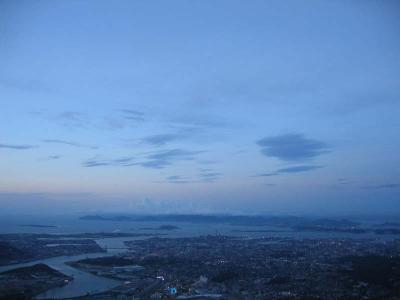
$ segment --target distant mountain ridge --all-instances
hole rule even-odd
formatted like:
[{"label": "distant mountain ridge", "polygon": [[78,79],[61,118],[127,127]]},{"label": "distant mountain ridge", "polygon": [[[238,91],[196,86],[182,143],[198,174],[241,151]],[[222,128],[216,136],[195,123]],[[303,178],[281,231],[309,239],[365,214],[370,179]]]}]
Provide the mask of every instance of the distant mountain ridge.
[{"label": "distant mountain ridge", "polygon": [[315,219],[293,216],[263,216],[259,215],[255,216],[237,215],[239,216],[227,215],[196,215],[172,214],[170,215],[88,215],[80,217],[81,220],[94,221],[127,221],[146,222],[150,221],[161,222],[177,222],[200,223],[228,223],[232,225],[263,226],[294,227],[298,226],[317,227],[322,228],[326,227],[333,228],[353,227],[358,225],[358,223],[344,219]]}]

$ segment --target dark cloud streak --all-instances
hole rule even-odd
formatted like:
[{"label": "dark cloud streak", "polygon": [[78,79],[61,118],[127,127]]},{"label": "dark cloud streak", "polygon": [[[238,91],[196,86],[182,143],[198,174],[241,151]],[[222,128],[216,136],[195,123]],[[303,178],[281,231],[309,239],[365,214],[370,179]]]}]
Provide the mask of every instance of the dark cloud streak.
[{"label": "dark cloud streak", "polygon": [[31,145],[23,145],[7,144],[0,144],[0,148],[6,149],[19,150],[26,150],[36,148],[39,146]]},{"label": "dark cloud streak", "polygon": [[58,144],[70,146],[75,147],[93,149],[98,149],[98,147],[96,146],[85,145],[78,143],[64,140],[54,139],[46,139],[41,141],[44,143],[57,144]]},{"label": "dark cloud streak", "polygon": [[278,170],[274,172],[257,175],[257,177],[263,177],[276,176],[284,174],[300,173],[310,171],[317,169],[322,168],[322,166],[306,165],[302,165],[300,166],[296,166],[278,169]]},{"label": "dark cloud streak", "polygon": [[316,140],[310,139],[305,137],[301,134],[284,134],[286,135],[281,135],[269,137],[264,138],[256,142],[261,148],[261,153],[268,157],[274,157],[284,161],[304,161],[312,159],[322,154],[329,152],[328,146],[323,142]]},{"label": "dark cloud streak", "polygon": [[122,158],[115,159],[109,160],[105,160],[91,159],[87,160],[81,164],[84,167],[92,167],[109,166],[113,166],[126,167],[136,165],[138,164],[134,162],[134,158],[132,157],[124,157]]},{"label": "dark cloud streak", "polygon": [[173,163],[173,162],[185,160],[194,160],[195,156],[205,151],[191,151],[180,149],[173,149],[171,150],[166,150],[157,152],[146,156],[147,161],[140,164],[141,166],[149,168],[162,168]]}]

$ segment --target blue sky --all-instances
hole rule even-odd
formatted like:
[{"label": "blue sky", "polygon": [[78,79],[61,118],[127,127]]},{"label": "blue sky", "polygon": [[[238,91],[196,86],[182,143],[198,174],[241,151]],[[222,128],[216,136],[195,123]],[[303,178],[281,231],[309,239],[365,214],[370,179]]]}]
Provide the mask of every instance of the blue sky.
[{"label": "blue sky", "polygon": [[73,212],[92,211],[175,212],[367,214],[376,213],[400,213],[400,117],[400,8],[397,1],[168,1],[3,1],[0,6],[0,209],[4,212]]}]

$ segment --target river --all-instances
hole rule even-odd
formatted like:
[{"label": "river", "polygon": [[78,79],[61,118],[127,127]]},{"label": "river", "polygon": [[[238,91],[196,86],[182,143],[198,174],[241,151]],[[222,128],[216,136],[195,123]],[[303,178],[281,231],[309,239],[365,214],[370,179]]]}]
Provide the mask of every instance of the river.
[{"label": "river", "polygon": [[[21,221],[17,221],[12,218],[12,222],[3,220],[0,225],[6,225],[0,228],[0,232],[14,233],[22,231],[32,233],[51,233],[55,234],[60,233],[105,232],[159,233],[168,233],[168,237],[184,237],[218,233],[226,235],[236,236],[257,237],[265,236],[287,238],[345,238],[368,239],[389,239],[398,238],[398,236],[387,235],[385,236],[378,236],[370,233],[362,234],[343,233],[333,232],[297,232],[280,228],[268,226],[257,227],[247,226],[234,226],[227,224],[205,224],[181,223],[167,222],[181,228],[180,230],[170,231],[146,231],[139,229],[143,227],[149,227],[156,228],[165,223],[153,222],[86,222],[80,220],[51,220],[47,223],[58,225],[53,228],[38,228],[20,227]],[[0,272],[21,267],[29,266],[39,263],[43,263],[67,275],[74,277],[74,280],[64,286],[51,289],[37,296],[38,299],[53,298],[64,298],[81,296],[90,293],[99,293],[120,285],[121,281],[96,276],[92,274],[75,269],[64,263],[70,261],[75,261],[86,258],[92,258],[104,256],[110,256],[127,251],[124,241],[143,239],[148,238],[144,236],[142,237],[131,237],[109,238],[97,239],[96,242],[103,248],[107,249],[107,253],[94,253],[81,255],[56,257],[34,261],[27,263],[9,265],[0,267]],[[272,230],[269,232],[245,232],[243,231],[257,229]]]},{"label": "river", "polygon": [[93,258],[114,255],[126,251],[126,247],[123,242],[126,241],[147,238],[145,237],[126,237],[122,238],[107,238],[96,240],[97,243],[102,247],[107,249],[107,253],[102,252],[71,256],[62,256],[33,261],[28,263],[15,264],[0,267],[0,272],[2,272],[21,267],[25,267],[40,263],[45,264],[65,274],[74,278],[74,280],[70,281],[67,285],[50,289],[36,297],[38,299],[47,299],[75,297],[85,295],[88,293],[99,293],[115,287],[121,284],[123,282],[117,280],[96,276],[90,273],[81,271],[66,264],[66,262],[79,260],[87,258]]}]

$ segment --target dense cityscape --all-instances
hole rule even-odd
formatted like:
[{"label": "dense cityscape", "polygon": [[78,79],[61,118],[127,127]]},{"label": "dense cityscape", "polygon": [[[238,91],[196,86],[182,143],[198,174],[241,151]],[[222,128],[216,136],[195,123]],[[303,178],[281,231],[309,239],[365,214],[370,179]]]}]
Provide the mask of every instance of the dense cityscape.
[{"label": "dense cityscape", "polygon": [[316,239],[302,240],[263,238],[250,239],[221,236],[206,236],[197,238],[166,239],[156,238],[128,243],[130,251],[122,256],[82,260],[71,264],[77,267],[102,276],[108,276],[124,280],[126,284],[98,297],[86,297],[90,299],[115,299],[115,295],[125,295],[127,299],[285,299],[398,299],[400,290],[400,241],[381,243],[366,241],[335,239],[320,240]]},{"label": "dense cityscape", "polygon": [[[53,269],[51,263],[28,263],[63,256],[66,265],[80,272],[114,281],[114,285],[100,291],[87,287],[86,293],[72,297],[61,297],[65,299],[108,300],[119,299],[296,299],[400,299],[400,240],[396,235],[400,224],[393,222],[378,223],[370,227],[346,220],[279,217],[181,216],[142,216],[137,233],[38,234],[0,234],[0,264],[9,268],[0,274],[0,299],[60,299],[45,292],[69,285],[80,279]],[[230,221],[230,234],[218,232],[203,235],[191,234],[186,237],[176,237],[176,234],[185,233],[184,225],[188,218],[205,228]],[[94,222],[100,218],[104,222],[113,222],[117,219],[131,225],[137,217],[110,217],[83,217],[84,222]],[[175,219],[177,225],[148,223],[150,219],[154,221]],[[317,238],[312,235],[321,231],[339,236]],[[109,248],[100,241],[119,240],[119,247],[112,244]],[[246,220],[251,226],[240,227]],[[274,230],[265,226],[275,225]],[[17,268],[22,263],[28,264]],[[366,232],[372,235],[363,236]]]}]

